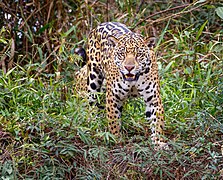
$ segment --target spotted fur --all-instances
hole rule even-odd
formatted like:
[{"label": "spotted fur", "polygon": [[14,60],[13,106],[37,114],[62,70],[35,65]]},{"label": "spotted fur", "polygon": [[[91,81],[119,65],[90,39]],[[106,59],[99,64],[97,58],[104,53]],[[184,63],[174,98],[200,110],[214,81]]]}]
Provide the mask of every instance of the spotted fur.
[{"label": "spotted fur", "polygon": [[77,82],[79,92],[88,92],[90,104],[96,101],[96,93],[101,91],[103,82],[106,80],[106,106],[107,116],[110,132],[116,135],[120,135],[120,121],[123,102],[130,97],[143,97],[146,107],[145,117],[151,123],[152,141],[155,145],[164,145],[161,135],[163,134],[164,122],[164,112],[161,100],[159,82],[157,62],[155,54],[153,50],[151,41],[142,37],[142,36],[129,30],[125,25],[117,22],[108,22],[100,25],[91,31],[88,38],[87,57],[88,58],[87,63],[81,70],[77,76]]}]

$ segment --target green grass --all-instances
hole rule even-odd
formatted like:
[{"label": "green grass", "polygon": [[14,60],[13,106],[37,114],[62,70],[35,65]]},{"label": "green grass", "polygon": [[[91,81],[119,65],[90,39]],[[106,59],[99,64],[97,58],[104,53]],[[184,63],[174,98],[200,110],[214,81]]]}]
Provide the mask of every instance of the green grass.
[{"label": "green grass", "polygon": [[[166,119],[166,137],[172,151],[161,151],[155,152],[152,147],[149,138],[148,124],[144,120],[144,108],[140,100],[132,100],[125,105],[123,116],[123,140],[121,144],[115,144],[115,139],[107,130],[107,124],[103,110],[98,114],[94,108],[88,106],[86,100],[79,98],[73,91],[75,80],[69,77],[72,73],[55,82],[55,74],[48,78],[42,76],[35,79],[27,73],[27,68],[17,66],[6,74],[1,74],[0,82],[1,94],[0,103],[1,113],[0,117],[1,149],[1,162],[0,166],[1,178],[12,178],[57,179],[74,177],[78,179],[103,179],[107,177],[117,179],[142,179],[149,177],[178,178],[176,177],[187,178],[194,177],[206,179],[215,179],[219,177],[222,169],[222,156],[220,148],[222,144],[223,125],[222,106],[223,100],[222,55],[213,51],[210,56],[203,62],[199,62],[199,56],[206,55],[201,52],[188,54],[184,51],[176,57],[176,53],[181,47],[169,44],[176,48],[159,57],[159,64],[161,80],[161,89]],[[169,59],[168,63],[161,63],[162,59]],[[65,84],[68,91],[64,92]],[[219,56],[219,61],[214,57]]]},{"label": "green grass", "polygon": [[[77,25],[54,37],[46,25],[42,30],[47,31],[53,42],[60,43],[50,55],[46,50],[46,42],[29,46],[31,50],[25,55],[18,51],[18,62],[14,62],[13,68],[5,72],[0,69],[0,179],[121,179],[221,179],[223,175],[223,154],[222,150],[223,144],[223,40],[223,32],[219,28],[221,20],[216,20],[214,5],[206,4],[202,12],[175,19],[157,26],[160,36],[156,49],[158,57],[158,65],[159,69],[162,99],[165,110],[165,138],[171,150],[163,150],[155,151],[151,143],[149,125],[146,121],[144,113],[145,108],[141,99],[128,101],[124,106],[122,118],[122,138],[117,140],[113,135],[109,133],[105,116],[105,110],[99,110],[88,105],[87,100],[80,97],[75,93],[75,73],[79,69],[77,56],[73,55],[74,47],[78,44],[77,39],[86,40],[85,32],[88,27],[82,30],[77,27],[82,24],[81,18]],[[148,15],[148,11],[143,8],[148,8],[152,11],[160,8],[164,9],[171,4],[156,4],[152,6],[146,3],[137,14],[135,9],[129,7],[138,3],[129,0],[129,5],[124,5],[121,1],[117,1],[119,15],[109,17],[115,20],[119,18],[128,25],[133,25]],[[2,29],[0,33],[0,40],[7,47],[0,59],[10,58],[11,39],[8,31]],[[96,15],[99,9],[88,9],[95,20],[94,25],[98,21],[105,21],[104,17],[98,12],[98,20]],[[146,22],[135,28],[147,33]],[[48,71],[47,66],[50,60],[53,71]],[[31,41],[35,36],[30,30],[29,34]],[[78,8],[79,15],[86,19],[84,12],[80,13]],[[98,2],[99,7],[104,7],[102,1]],[[139,19],[134,19],[136,14]]]}]

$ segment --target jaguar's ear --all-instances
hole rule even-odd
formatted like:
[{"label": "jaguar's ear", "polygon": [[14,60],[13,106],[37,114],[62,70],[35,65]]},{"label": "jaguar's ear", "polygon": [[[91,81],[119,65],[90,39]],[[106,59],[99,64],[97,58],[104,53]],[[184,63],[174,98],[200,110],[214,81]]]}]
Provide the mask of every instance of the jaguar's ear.
[{"label": "jaguar's ear", "polygon": [[108,42],[109,46],[113,46],[112,47],[116,46],[117,42],[118,44],[118,39],[115,37],[111,35],[109,35],[108,38]]},{"label": "jaguar's ear", "polygon": [[154,48],[156,44],[157,40],[157,38],[155,37],[149,37],[148,39],[147,37],[145,41],[148,46],[149,47],[150,47]]}]

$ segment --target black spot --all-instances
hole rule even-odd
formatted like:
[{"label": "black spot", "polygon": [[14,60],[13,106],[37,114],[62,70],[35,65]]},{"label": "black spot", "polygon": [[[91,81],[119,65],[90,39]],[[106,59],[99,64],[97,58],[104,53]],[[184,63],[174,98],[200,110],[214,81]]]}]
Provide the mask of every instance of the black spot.
[{"label": "black spot", "polygon": [[154,105],[156,108],[158,106],[158,102],[155,102]]},{"label": "black spot", "polygon": [[91,96],[95,101],[97,98],[96,94],[92,94]]},{"label": "black spot", "polygon": [[115,97],[119,100],[121,100],[119,96],[116,94],[115,93]]},{"label": "black spot", "polygon": [[99,27],[99,32],[102,32],[104,28],[102,26],[100,29]]},{"label": "black spot", "polygon": [[150,84],[144,89],[147,90],[150,88]]},{"label": "black spot", "polygon": [[98,51],[95,56],[96,61],[99,62],[100,60],[100,53]]},{"label": "black spot", "polygon": [[92,54],[93,52],[93,47],[92,50],[91,48],[89,52]]},{"label": "black spot", "polygon": [[96,90],[96,86],[95,83],[91,83],[90,86],[93,90]]},{"label": "black spot", "polygon": [[100,79],[102,79],[103,77],[100,73],[98,77]]},{"label": "black spot", "polygon": [[156,83],[154,83],[153,88],[154,89],[156,85]]},{"label": "black spot", "polygon": [[[110,112],[110,107],[107,107],[107,111]],[[111,124],[110,122],[109,124]]]},{"label": "black spot", "polygon": [[149,111],[146,112],[146,117],[149,118],[151,117],[152,113]]},{"label": "black spot", "polygon": [[100,85],[102,85],[102,81],[99,80],[98,83]]},{"label": "black spot", "polygon": [[93,67],[93,71],[97,74],[99,74],[99,70],[95,67]]},{"label": "black spot", "polygon": [[90,56],[90,60],[93,61],[94,61],[94,58],[91,54]]},{"label": "black spot", "polygon": [[113,116],[114,119],[118,118],[118,117],[115,113]]},{"label": "black spot", "polygon": [[146,102],[150,102],[152,100],[153,96],[152,94],[151,96],[147,98]]},{"label": "black spot", "polygon": [[119,107],[118,106],[118,110],[121,112],[122,112],[123,106]]},{"label": "black spot", "polygon": [[90,75],[90,79],[93,80],[97,77],[95,75],[91,73]]},{"label": "black spot", "polygon": [[94,41],[92,40],[90,40],[90,44],[93,45]]},{"label": "black spot", "polygon": [[122,28],[126,33],[129,32],[129,29],[126,28],[121,25],[119,26],[119,24],[115,24],[119,27]]},{"label": "black spot", "polygon": [[145,73],[146,75],[150,70],[150,68],[146,68]]},{"label": "black spot", "polygon": [[101,48],[100,47],[100,45],[97,40],[94,44],[94,47],[97,49]]},{"label": "black spot", "polygon": [[[107,44],[104,42],[102,42],[101,45],[103,47]],[[107,50],[105,49],[104,47],[103,51]]]},{"label": "black spot", "polygon": [[108,33],[105,31],[104,30],[102,37],[104,40],[106,38]]},{"label": "black spot", "polygon": [[89,76],[87,79],[87,85],[89,85]]}]

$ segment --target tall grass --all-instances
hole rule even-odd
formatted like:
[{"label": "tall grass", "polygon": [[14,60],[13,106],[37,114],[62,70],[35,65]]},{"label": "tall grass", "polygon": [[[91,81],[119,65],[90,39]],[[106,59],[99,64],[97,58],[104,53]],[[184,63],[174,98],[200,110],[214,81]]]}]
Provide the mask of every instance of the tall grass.
[{"label": "tall grass", "polygon": [[[58,33],[52,30],[53,26],[47,23],[37,33],[33,32],[31,24],[23,23],[28,32],[24,32],[24,37],[28,38],[31,45],[23,52],[19,49],[14,49],[13,38],[5,25],[0,32],[0,40],[5,46],[1,51],[0,96],[0,179],[159,179],[221,179],[223,175],[222,151],[223,139],[223,43],[222,39],[223,35],[220,16],[214,11],[223,3],[193,3],[186,6],[178,2],[161,3],[149,2],[142,4],[138,1],[129,1],[126,5],[119,1],[108,4],[101,1],[89,1],[89,5],[83,2],[73,7],[71,12],[75,14],[77,24],[71,27],[68,26]],[[128,101],[124,106],[122,121],[122,140],[117,144],[115,137],[108,132],[105,110],[99,110],[88,105],[87,100],[80,97],[75,92],[75,74],[79,68],[79,58],[73,53],[76,45],[83,44],[89,30],[97,24],[107,20],[118,20],[139,31],[145,35],[160,35],[156,49],[158,57],[158,63],[161,82],[161,91],[165,112],[165,138],[171,150],[155,151],[150,141],[149,125],[146,121],[144,115],[144,107],[141,99]],[[50,41],[37,41],[40,34],[49,37]],[[110,14],[106,8],[115,8],[114,15]],[[169,23],[161,19],[166,16],[170,16]],[[145,18],[151,16],[151,21]],[[168,8],[174,8],[168,12]],[[173,14],[181,13],[177,16]],[[69,18],[73,17],[69,13]],[[13,60],[11,65],[9,60]]]}]

